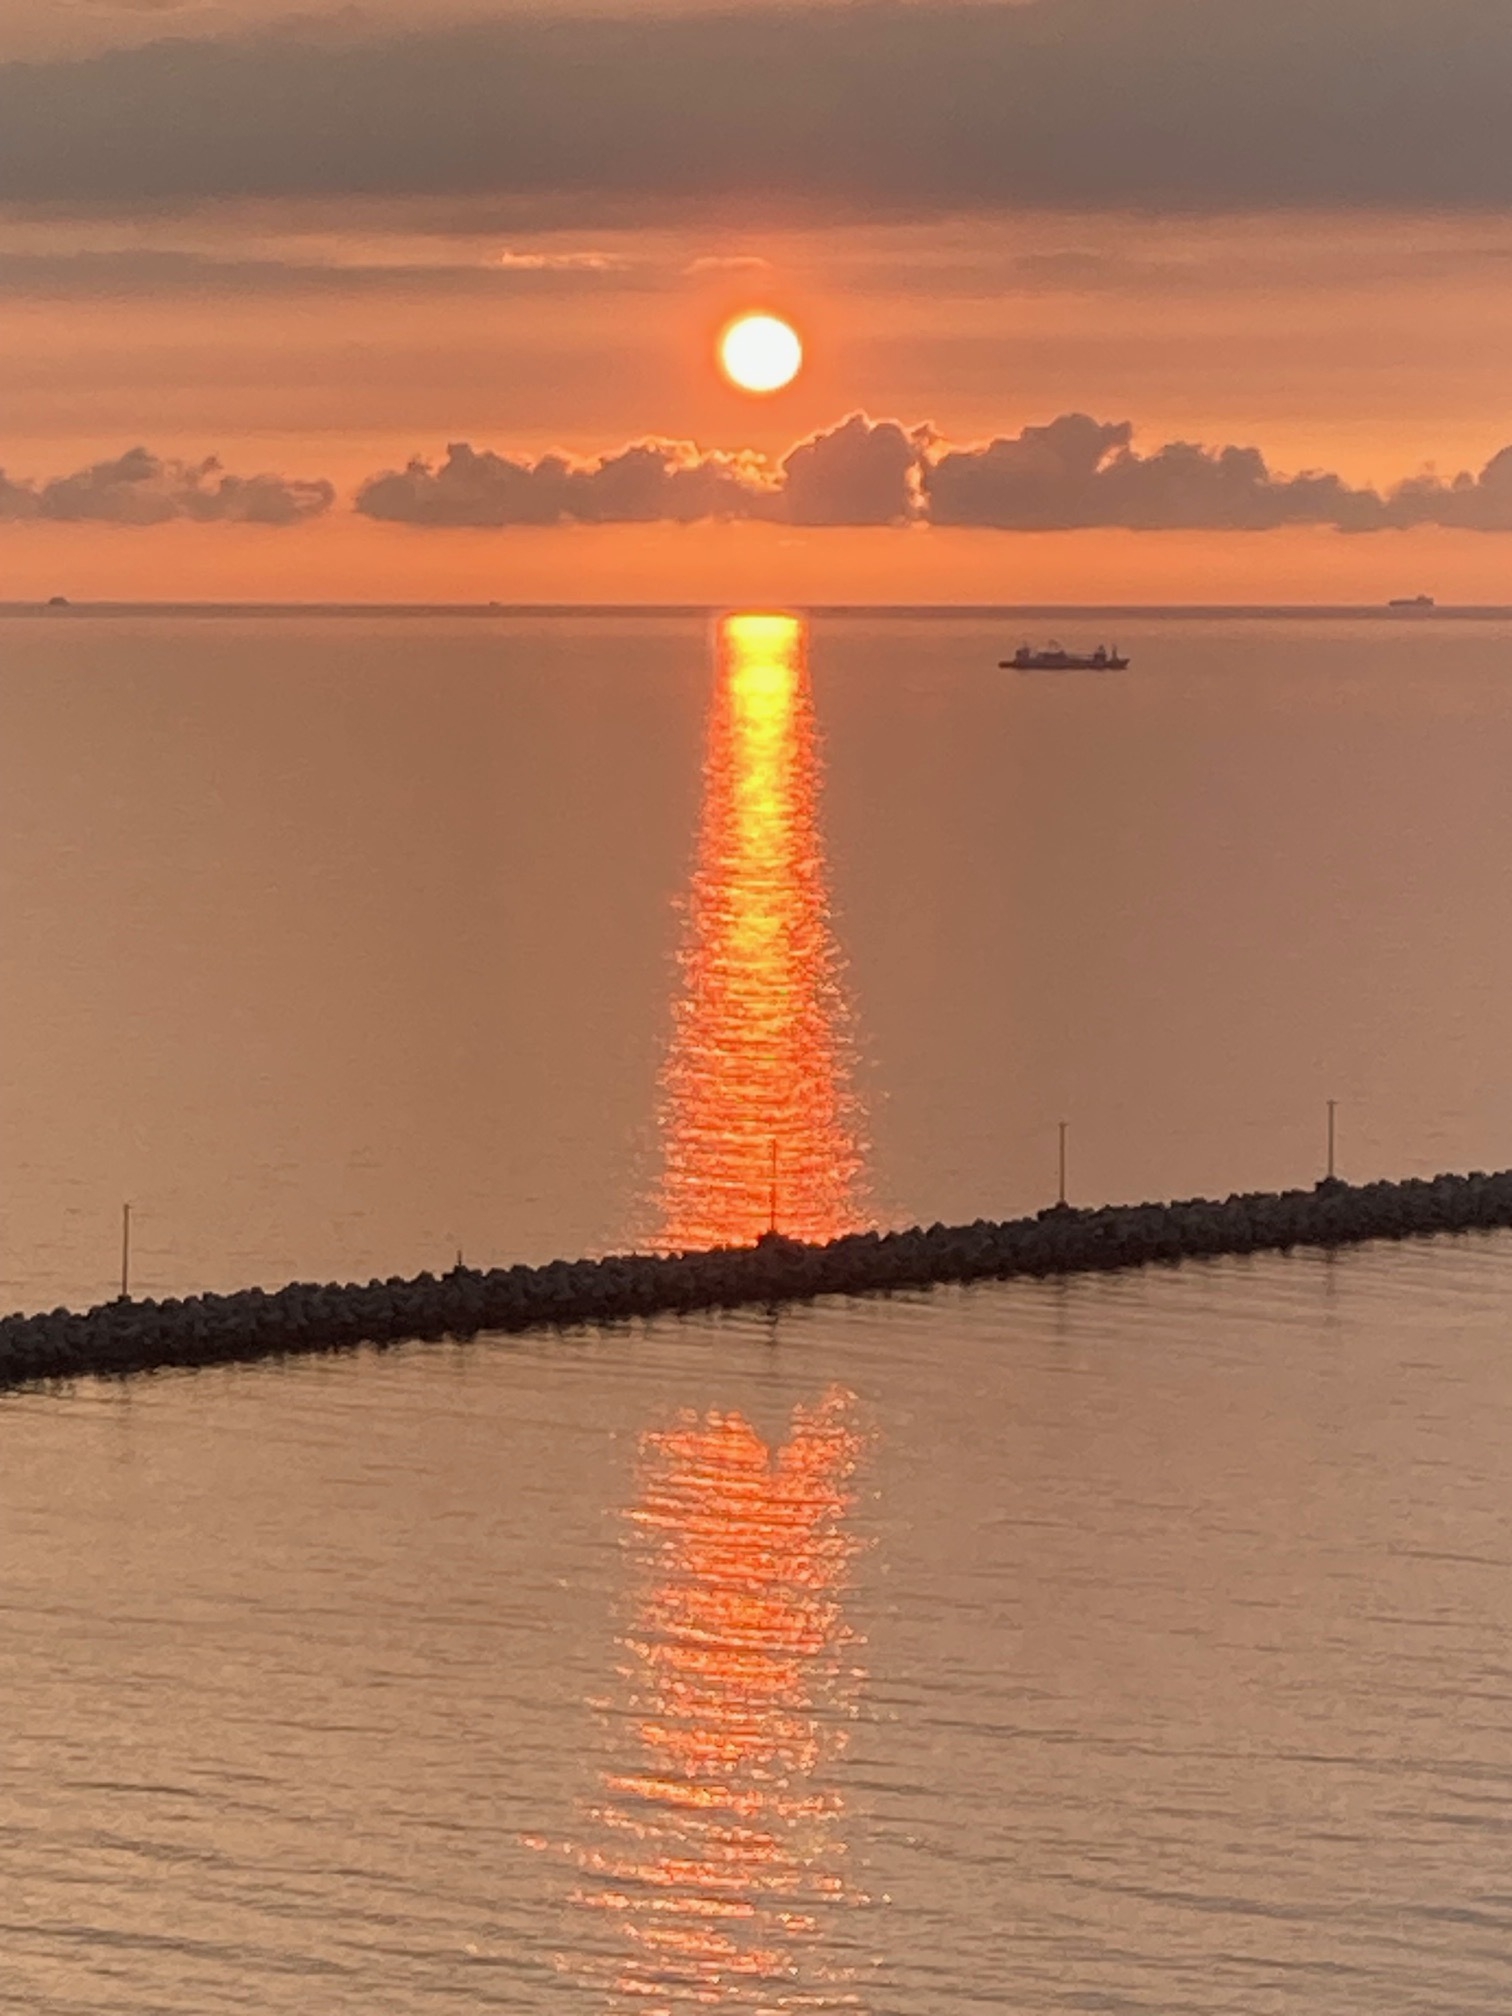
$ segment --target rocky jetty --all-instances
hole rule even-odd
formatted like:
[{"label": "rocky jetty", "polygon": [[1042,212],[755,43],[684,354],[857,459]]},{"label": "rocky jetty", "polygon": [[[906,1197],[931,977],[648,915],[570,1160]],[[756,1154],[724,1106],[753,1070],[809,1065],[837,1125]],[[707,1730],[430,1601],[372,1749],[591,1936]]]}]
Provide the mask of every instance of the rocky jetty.
[{"label": "rocky jetty", "polygon": [[1512,1172],[1478,1173],[1353,1186],[1328,1178],[1311,1189],[1083,1210],[1060,1205],[1018,1220],[852,1234],[816,1247],[768,1234],[754,1246],[656,1256],[638,1254],[478,1271],[460,1267],[447,1274],[343,1285],[303,1283],[158,1301],[121,1298],[80,1313],[64,1309],[0,1319],[0,1388],[31,1381],[195,1365],[549,1327],[602,1325],[634,1318],[984,1280],[1111,1270],[1186,1259],[1512,1227]]}]

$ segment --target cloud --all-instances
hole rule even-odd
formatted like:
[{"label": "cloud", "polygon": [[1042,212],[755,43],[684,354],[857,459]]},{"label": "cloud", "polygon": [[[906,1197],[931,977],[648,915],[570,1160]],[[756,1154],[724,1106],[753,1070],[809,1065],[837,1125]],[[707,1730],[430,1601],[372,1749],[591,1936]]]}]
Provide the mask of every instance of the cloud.
[{"label": "cloud", "polygon": [[517,298],[521,291],[572,293],[599,289],[608,282],[643,293],[671,285],[675,269],[603,253],[507,253],[483,260],[342,263],[335,259],[218,256],[195,251],[134,247],[121,249],[65,251],[0,251],[0,299],[114,299],[139,296],[199,298],[210,295],[293,297],[455,295],[487,299]]},{"label": "cloud", "polygon": [[35,487],[24,482],[16,483],[0,469],[0,523],[14,523],[36,518],[39,514],[39,501]]},{"label": "cloud", "polygon": [[1079,413],[980,446],[947,450],[926,464],[921,481],[930,523],[1036,530],[1112,525],[1141,530],[1184,529],[1266,530],[1289,524],[1324,524],[1352,530],[1374,529],[1391,522],[1377,493],[1353,490],[1335,475],[1309,473],[1287,478],[1274,477],[1258,449],[1232,446],[1212,449],[1177,441],[1143,458],[1133,447],[1129,423],[1101,423]]},{"label": "cloud", "polygon": [[1476,476],[1464,471],[1447,481],[1433,474],[1410,478],[1382,491],[1351,486],[1335,473],[1314,471],[1278,476],[1255,447],[1208,448],[1178,441],[1143,457],[1134,449],[1128,423],[1098,423],[1083,415],[1071,415],[974,448],[948,449],[926,461],[921,477],[922,508],[930,523],[1038,530],[1101,526],[1145,530],[1263,531],[1304,524],[1355,534],[1426,526],[1487,532],[1512,531],[1512,447],[1500,450]]},{"label": "cloud", "polygon": [[1476,477],[1464,472],[1447,482],[1433,475],[1411,478],[1385,491],[1353,487],[1331,472],[1308,471],[1287,477],[1272,473],[1258,448],[1171,443],[1144,457],[1132,445],[1132,428],[1073,414],[973,448],[948,449],[926,461],[921,474],[922,509],[931,524],[1042,531],[1088,527],[1164,530],[1266,531],[1289,525],[1324,526],[1351,533],[1433,526],[1490,532],[1512,530],[1512,448],[1501,450]]},{"label": "cloud", "polygon": [[1512,203],[1512,9],[1502,0],[1046,0],[1026,5],[857,3],[634,13],[591,19],[544,8],[366,41],[295,34],[157,42],[82,59],[0,65],[0,199],[117,203],[213,196],[332,194],[569,197],[601,212],[625,199],[734,205],[923,214],[1028,204],[1068,210],[1137,207],[1203,211],[1282,207],[1492,207]]},{"label": "cloud", "polygon": [[551,253],[535,251],[517,251],[506,249],[497,255],[495,263],[502,269],[512,271],[563,273],[597,273],[620,272],[628,268],[631,262],[621,255],[595,251],[568,251]]},{"label": "cloud", "polygon": [[1320,470],[1277,475],[1256,447],[1169,442],[1146,455],[1135,449],[1131,424],[1071,414],[972,446],[951,446],[927,426],[855,414],[798,444],[776,465],[752,452],[703,451],[689,442],[645,441],[585,462],[552,453],[532,461],[452,443],[439,467],[421,459],[369,479],[357,493],[356,511],[372,518],[423,526],[491,526],[750,519],[809,526],[857,527],[911,524],[1040,532],[1095,528],[1260,532],[1301,525],[1358,533],[1428,526],[1512,532],[1512,447],[1498,453],[1478,476],[1414,477],[1383,493]]},{"label": "cloud", "polygon": [[681,522],[766,515],[775,485],[759,456],[701,452],[691,444],[648,439],[584,464],[555,453],[530,461],[477,450],[465,443],[451,443],[439,468],[417,458],[402,471],[381,473],[361,485],[354,508],[370,518],[428,526],[491,526],[597,523]]},{"label": "cloud", "polygon": [[331,483],[263,474],[245,478],[225,472],[214,457],[192,465],[157,457],[141,447],[46,483],[14,482],[0,471],[0,521],[42,520],[143,527],[179,520],[290,526],[323,514],[335,500]]},{"label": "cloud", "polygon": [[[1333,472],[1275,473],[1257,447],[1171,442],[1141,454],[1131,425],[1072,413],[970,446],[947,443],[929,426],[856,413],[794,445],[779,461],[752,450],[708,450],[688,441],[645,439],[584,459],[555,452],[532,458],[452,443],[439,463],[420,458],[370,477],[358,488],[352,508],[367,519],[427,528],[677,523],[742,520],[813,527],[965,527],[1039,533],[1096,528],[1260,533],[1294,525],[1358,534],[1430,527],[1512,533],[1512,445],[1495,454],[1477,474],[1417,475],[1384,490],[1353,486]],[[0,524],[35,521],[144,527],[179,521],[296,526],[326,514],[336,497],[328,480],[229,473],[214,456],[189,464],[138,448],[49,481],[0,477]]]},{"label": "cloud", "polygon": [[492,526],[757,519],[808,525],[877,526],[905,522],[917,513],[916,487],[923,434],[911,434],[893,420],[874,421],[856,412],[835,427],[797,444],[777,466],[753,451],[706,451],[689,442],[650,439],[584,462],[554,452],[530,461],[453,442],[439,466],[416,458],[404,470],[382,472],[361,485],[354,508],[370,518],[427,526]]},{"label": "cloud", "polygon": [[92,12],[107,13],[117,12],[148,15],[174,12],[198,4],[198,0],[72,0],[75,6],[83,6]]},{"label": "cloud", "polygon": [[925,435],[907,432],[897,421],[874,422],[855,412],[837,427],[797,445],[783,460],[780,516],[794,524],[863,526],[904,523],[917,513],[916,486]]},{"label": "cloud", "polygon": [[1392,491],[1389,508],[1393,523],[1401,525],[1433,524],[1483,531],[1512,531],[1512,446],[1498,452],[1475,479],[1463,473],[1447,484],[1432,475],[1408,480]]}]

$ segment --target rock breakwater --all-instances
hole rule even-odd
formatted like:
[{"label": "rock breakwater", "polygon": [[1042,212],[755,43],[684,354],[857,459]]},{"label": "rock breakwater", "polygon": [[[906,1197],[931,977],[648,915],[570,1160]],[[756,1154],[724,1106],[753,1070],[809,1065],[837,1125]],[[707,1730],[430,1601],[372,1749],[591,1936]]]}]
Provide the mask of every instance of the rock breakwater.
[{"label": "rock breakwater", "polygon": [[1512,1171],[1353,1185],[1327,1178],[1312,1189],[1090,1209],[1055,1206],[1026,1219],[851,1234],[823,1245],[806,1245],[772,1234],[752,1246],[664,1256],[635,1255],[371,1281],[367,1284],[307,1284],[160,1300],[121,1298],[79,1313],[64,1309],[0,1319],[0,1387],[89,1374],[110,1374],[550,1327],[572,1327],[745,1305],[777,1304],[831,1294],[851,1296],[982,1280],[1107,1271],[1178,1260],[1512,1227]]}]

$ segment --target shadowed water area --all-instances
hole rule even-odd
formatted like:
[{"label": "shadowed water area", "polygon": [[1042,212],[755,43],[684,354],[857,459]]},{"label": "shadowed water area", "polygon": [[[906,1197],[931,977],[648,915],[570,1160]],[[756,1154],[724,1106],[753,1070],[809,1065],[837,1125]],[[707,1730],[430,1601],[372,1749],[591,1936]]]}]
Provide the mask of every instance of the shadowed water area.
[{"label": "shadowed water area", "polygon": [[[1164,1269],[20,1392],[0,1401],[2,1973],[17,2004],[76,2012],[802,2011],[1503,2012],[1512,1996],[1512,1898],[1500,1849],[1512,1811],[1506,1234]],[[139,1293],[384,1273],[760,1231],[789,1212],[794,1231],[1033,1209],[1054,1194],[1057,1119],[1071,1117],[1073,1197],[1180,1195],[1312,1180],[1332,1096],[1349,1176],[1506,1165],[1512,629],[1503,624],[1127,622],[1128,675],[1036,680],[995,670],[1017,635],[985,622],[232,620],[7,621],[0,679],[0,1300],[31,1308],[111,1294],[119,1201],[133,1199]]]}]

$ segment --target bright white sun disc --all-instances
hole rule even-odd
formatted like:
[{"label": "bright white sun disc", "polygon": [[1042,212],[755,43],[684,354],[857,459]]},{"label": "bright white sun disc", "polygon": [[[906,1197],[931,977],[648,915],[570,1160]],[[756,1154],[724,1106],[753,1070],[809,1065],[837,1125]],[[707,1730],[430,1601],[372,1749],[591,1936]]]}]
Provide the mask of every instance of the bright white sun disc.
[{"label": "bright white sun disc", "polygon": [[727,327],[720,338],[719,354],[723,370],[739,388],[761,394],[777,390],[791,382],[802,365],[803,354],[801,342],[791,326],[775,316],[754,313],[737,319]]}]

